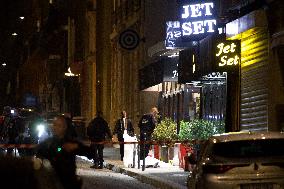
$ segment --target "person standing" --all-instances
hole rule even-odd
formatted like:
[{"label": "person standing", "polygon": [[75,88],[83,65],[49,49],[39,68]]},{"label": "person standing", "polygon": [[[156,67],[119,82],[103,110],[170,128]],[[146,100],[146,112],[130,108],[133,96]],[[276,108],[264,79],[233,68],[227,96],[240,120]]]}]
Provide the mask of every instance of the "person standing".
[{"label": "person standing", "polygon": [[140,158],[141,160],[146,158],[149,152],[151,144],[147,143],[148,142],[150,142],[152,138],[152,134],[157,124],[158,109],[155,107],[153,107],[150,112],[151,113],[145,114],[143,115],[139,122],[138,128],[139,126],[140,130],[140,141],[143,142],[147,142],[144,145],[143,143],[141,149],[140,154]]},{"label": "person standing", "polygon": [[36,157],[49,160],[64,188],[65,189],[80,189],[82,184],[82,180],[76,175],[76,155],[87,156],[90,160],[92,157],[90,151],[90,147],[84,145],[78,141],[71,139],[67,135],[67,123],[65,117],[61,115],[56,117],[53,124],[52,128],[53,136],[40,143],[36,150]]},{"label": "person standing", "polygon": [[72,119],[72,117],[70,113],[64,113],[64,115],[67,125],[67,129],[66,133],[67,137],[70,137],[70,139],[75,139],[79,136],[78,135],[76,131],[76,127],[73,122]]},{"label": "person standing", "polygon": [[102,112],[99,111],[97,114],[97,117],[92,120],[89,125],[87,129],[87,134],[89,137],[91,141],[91,147],[94,154],[94,165],[90,168],[102,169],[104,160],[103,159],[103,152],[104,146],[103,142],[105,141],[107,135],[111,140],[112,137],[110,129],[107,122],[102,118]]},{"label": "person standing", "polygon": [[126,131],[129,136],[134,136],[134,128],[130,119],[126,117],[128,116],[127,115],[126,111],[122,111],[121,114],[121,118],[117,120],[113,134],[113,135],[117,134],[118,141],[121,142],[120,145],[120,149],[121,161],[123,161],[124,153],[124,143],[123,145],[124,140],[123,135],[125,132]]}]

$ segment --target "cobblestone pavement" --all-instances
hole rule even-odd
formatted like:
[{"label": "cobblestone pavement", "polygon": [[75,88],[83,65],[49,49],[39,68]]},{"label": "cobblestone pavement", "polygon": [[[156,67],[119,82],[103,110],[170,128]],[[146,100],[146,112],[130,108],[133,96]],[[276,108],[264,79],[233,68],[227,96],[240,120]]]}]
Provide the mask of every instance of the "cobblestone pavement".
[{"label": "cobblestone pavement", "polygon": [[82,177],[83,181],[83,185],[82,189],[94,189],[92,188],[101,189],[154,189],[154,187],[148,184],[145,184],[141,182],[134,178],[119,173],[115,173],[109,170],[105,169],[99,170],[95,170],[88,167],[92,164],[91,163],[81,162],[81,161],[77,163],[78,170],[77,168],[78,174]]}]

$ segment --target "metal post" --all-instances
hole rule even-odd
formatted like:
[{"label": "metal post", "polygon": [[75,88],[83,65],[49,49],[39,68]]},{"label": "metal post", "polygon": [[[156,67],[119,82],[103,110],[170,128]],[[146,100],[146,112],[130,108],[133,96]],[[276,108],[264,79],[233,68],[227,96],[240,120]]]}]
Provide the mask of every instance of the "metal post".
[{"label": "metal post", "polygon": [[146,156],[145,158],[146,152],[146,143],[145,145],[146,139],[146,133],[145,132],[143,138],[144,136],[143,146],[143,160],[142,171],[146,170],[145,169],[145,160]]},{"label": "metal post", "polygon": [[136,144],[134,144],[133,157],[133,161],[132,168],[135,168],[135,162],[136,150],[137,146],[136,148]]},{"label": "metal post", "polygon": [[140,154],[141,156],[140,151],[140,145],[142,144],[138,144],[137,147],[138,163],[138,169],[140,169]]}]

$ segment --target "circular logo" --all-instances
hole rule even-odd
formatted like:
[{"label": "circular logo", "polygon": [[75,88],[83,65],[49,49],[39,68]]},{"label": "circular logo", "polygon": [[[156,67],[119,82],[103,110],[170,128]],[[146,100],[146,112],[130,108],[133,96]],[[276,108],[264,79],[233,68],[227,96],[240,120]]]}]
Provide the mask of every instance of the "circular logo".
[{"label": "circular logo", "polygon": [[121,47],[127,50],[132,50],[136,48],[139,44],[140,40],[139,34],[136,31],[129,29],[121,33],[119,39],[119,43]]}]

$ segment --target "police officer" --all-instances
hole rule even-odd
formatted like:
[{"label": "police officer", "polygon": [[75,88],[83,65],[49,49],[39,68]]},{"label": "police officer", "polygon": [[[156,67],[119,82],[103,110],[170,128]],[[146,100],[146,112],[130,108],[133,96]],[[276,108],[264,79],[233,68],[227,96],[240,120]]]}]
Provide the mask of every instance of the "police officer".
[{"label": "police officer", "polygon": [[62,184],[65,189],[80,189],[82,183],[76,174],[76,155],[86,156],[91,159],[90,148],[75,140],[71,140],[66,134],[67,128],[67,124],[64,116],[59,116],[55,118],[52,128],[53,135],[54,136],[46,140],[39,145],[37,149],[37,157],[48,159],[58,176]]},{"label": "police officer", "polygon": [[142,142],[146,142],[146,143],[147,144],[142,144],[140,156],[140,159],[145,159],[147,156],[149,152],[150,146],[151,146],[148,142],[150,142],[152,138],[152,134],[156,126],[157,122],[158,113],[158,109],[155,107],[153,107],[150,112],[151,113],[145,114],[143,115],[139,122],[138,128],[139,126],[140,130],[140,141]]},{"label": "police officer", "polygon": [[103,152],[104,146],[103,142],[104,142],[106,138],[106,134],[111,140],[112,137],[110,129],[107,122],[102,118],[102,112],[98,111],[97,113],[97,117],[92,120],[89,125],[87,130],[87,134],[89,137],[92,143],[91,142],[91,147],[94,154],[93,153],[94,159],[94,165],[90,168],[102,169],[104,160],[103,159]]}]

